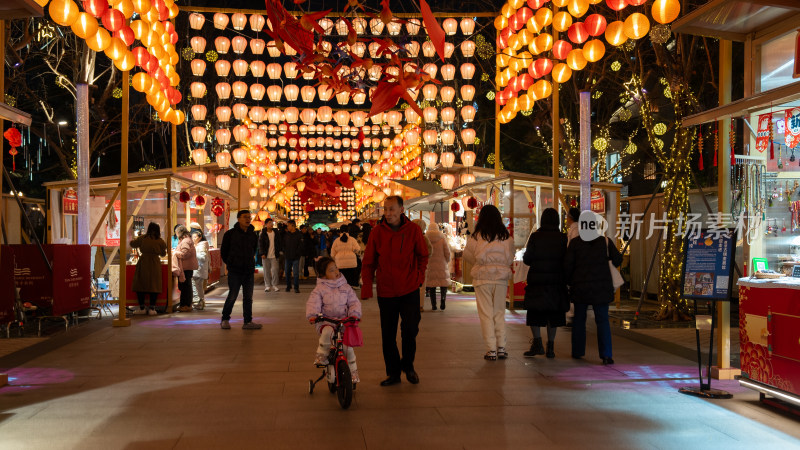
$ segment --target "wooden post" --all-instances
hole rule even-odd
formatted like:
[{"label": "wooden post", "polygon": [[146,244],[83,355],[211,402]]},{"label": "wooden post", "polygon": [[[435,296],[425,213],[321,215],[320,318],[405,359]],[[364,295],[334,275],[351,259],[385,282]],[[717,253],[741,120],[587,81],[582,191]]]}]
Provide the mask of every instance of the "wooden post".
[{"label": "wooden post", "polygon": [[[0,20],[0,63],[5,64],[5,20]],[[0,175],[0,227],[3,221],[4,207],[5,202],[2,198],[3,177]],[[0,68],[0,99],[4,102],[5,96],[4,81],[4,66]],[[4,386],[8,384],[8,375],[0,372],[0,387]],[[0,132],[4,132],[4,122],[2,118],[0,118]],[[2,159],[0,159],[0,164],[2,164]],[[2,244],[0,244],[0,249],[2,248]]]},{"label": "wooden post", "polygon": [[[560,130],[559,92],[559,84],[554,81],[552,83],[552,104],[551,111],[552,133],[552,172],[553,208],[556,208],[560,198],[559,191],[559,181],[560,159],[559,152]],[[558,7],[553,5],[553,14],[558,13]],[[558,34],[554,30],[553,35],[554,40],[558,40]]]},{"label": "wooden post", "polygon": [[122,71],[122,114],[121,137],[121,156],[120,183],[121,187],[120,204],[120,239],[119,264],[120,268],[119,273],[119,309],[118,318],[113,321],[113,327],[126,327],[131,325],[131,319],[126,317],[126,300],[127,287],[126,272],[128,243],[127,238],[127,226],[128,176],[128,149],[129,127],[129,83],[127,82],[129,75],[129,71]]},{"label": "wooden post", "polygon": [[[717,321],[719,325],[716,331],[717,351],[717,365],[712,368],[712,377],[719,379],[731,379],[742,372],[738,369],[730,367],[730,302],[721,301],[716,303]],[[729,133],[731,125],[731,118],[727,118],[718,122],[720,147],[718,153],[718,160],[717,164],[718,172],[717,179],[718,213],[731,213],[729,196],[731,159],[730,154],[730,140]],[[719,106],[731,103],[732,73],[732,42],[728,40],[720,40],[719,73]],[[731,224],[723,223],[724,227]]]},{"label": "wooden post", "polygon": [[175,124],[171,124],[171,170],[173,174],[177,172],[177,127]]}]

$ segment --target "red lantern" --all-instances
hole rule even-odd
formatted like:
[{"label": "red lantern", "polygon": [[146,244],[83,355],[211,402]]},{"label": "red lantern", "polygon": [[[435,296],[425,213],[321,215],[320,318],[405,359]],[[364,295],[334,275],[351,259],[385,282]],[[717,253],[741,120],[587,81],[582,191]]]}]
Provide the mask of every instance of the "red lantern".
[{"label": "red lantern", "polygon": [[85,0],[83,3],[83,7],[85,11],[97,18],[101,17],[108,9],[108,4],[107,0]]},{"label": "red lantern", "polygon": [[628,1],[626,0],[606,0],[607,5],[613,10],[618,11],[622,10],[623,9],[628,5]]},{"label": "red lantern", "polygon": [[163,0],[156,0],[152,3],[159,15],[159,20],[163,22],[169,20],[169,9]]},{"label": "red lantern", "polygon": [[206,202],[204,197],[201,195],[197,195],[195,198],[195,202],[196,206],[200,207],[205,205]]},{"label": "red lantern", "polygon": [[524,6],[517,10],[515,14],[519,23],[521,24],[520,28],[525,25],[530,18],[533,17],[533,13],[531,9]]},{"label": "red lantern", "polygon": [[515,76],[510,79],[508,84],[507,87],[510,87],[513,91],[515,93],[519,92],[520,89],[522,89],[521,84],[519,78],[519,76]]},{"label": "red lantern", "polygon": [[137,65],[141,67],[146,70],[145,66],[148,62],[150,60],[150,56],[146,48],[141,46],[137,46],[131,50],[134,56]]},{"label": "red lantern", "polygon": [[573,48],[571,44],[567,41],[563,40],[557,40],[553,45],[553,54],[556,59],[566,59],[568,54]]},{"label": "red lantern", "polygon": [[587,16],[584,22],[585,27],[588,34],[595,37],[600,35],[604,33],[607,25],[607,21],[602,15],[598,14],[592,14]]},{"label": "red lantern", "polygon": [[130,26],[125,25],[121,28],[118,31],[114,32],[114,37],[118,37],[124,42],[127,47],[133,44],[135,39],[134,33]]},{"label": "red lantern", "polygon": [[578,44],[581,44],[587,40],[589,36],[584,23],[580,22],[576,22],[571,25],[568,31],[568,36],[571,42]]},{"label": "red lantern", "polygon": [[179,195],[179,200],[184,203],[188,202],[191,198],[190,194],[187,192],[186,191],[182,191]]},{"label": "red lantern", "polygon": [[451,211],[456,212],[460,211],[461,207],[459,202],[452,202],[450,206]]},{"label": "red lantern", "polygon": [[469,197],[467,201],[467,207],[471,208],[469,209],[474,209],[478,206],[478,202],[476,198],[474,197]]},{"label": "red lantern", "polygon": [[518,83],[521,87],[521,90],[526,90],[532,85],[534,80],[532,76],[528,73],[524,73],[518,76]]},{"label": "red lantern", "polygon": [[498,36],[502,36],[504,41],[507,43],[511,36],[515,34],[515,30],[510,26],[501,31]]},{"label": "red lantern", "polygon": [[536,60],[529,68],[529,73],[536,79],[543,77],[549,74],[553,67],[553,62],[549,59],[545,58],[541,58]]},{"label": "red lantern", "polygon": [[525,25],[525,22],[520,21],[517,15],[514,15],[509,18],[507,28],[503,29],[503,33],[507,30],[514,32],[518,31],[521,27]]},{"label": "red lantern", "polygon": [[102,15],[102,22],[104,27],[111,32],[115,32],[121,29],[125,24],[125,18],[122,12],[118,10],[114,9],[109,9]]},{"label": "red lantern", "polygon": [[639,6],[644,4],[647,0],[627,0],[627,3],[632,6]]},{"label": "red lantern", "polygon": [[548,0],[527,0],[527,4],[530,8],[534,10],[538,9],[544,5]]},{"label": "red lantern", "polygon": [[212,205],[211,209],[213,214],[218,217],[221,216],[224,211],[224,202],[221,198],[215,197],[212,201]]}]

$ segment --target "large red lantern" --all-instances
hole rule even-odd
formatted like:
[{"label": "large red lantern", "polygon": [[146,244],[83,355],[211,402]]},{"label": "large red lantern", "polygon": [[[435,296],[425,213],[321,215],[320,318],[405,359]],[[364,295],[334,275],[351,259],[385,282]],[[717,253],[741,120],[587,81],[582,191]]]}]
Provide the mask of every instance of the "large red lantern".
[{"label": "large red lantern", "polygon": [[529,8],[524,6],[517,10],[515,15],[520,25],[520,28],[525,25],[530,18],[533,17],[533,11]]},{"label": "large red lantern", "polygon": [[606,0],[607,5],[613,10],[618,11],[622,10],[623,9],[628,5],[628,1],[626,0]]},{"label": "large red lantern", "polygon": [[83,3],[83,7],[85,11],[97,18],[100,18],[108,9],[108,4],[107,0],[85,0]]},{"label": "large red lantern", "polygon": [[575,22],[569,29],[567,34],[571,42],[578,44],[581,44],[587,40],[589,35],[583,22]]},{"label": "large red lantern", "polygon": [[527,4],[530,8],[534,10],[538,9],[544,5],[548,0],[527,0]]},{"label": "large red lantern", "polygon": [[130,26],[125,25],[121,28],[118,31],[114,32],[114,37],[118,37],[124,42],[127,47],[133,44],[135,39],[134,33]]},{"label": "large red lantern", "polygon": [[536,60],[530,67],[533,69],[528,72],[536,79],[543,77],[549,74],[553,67],[553,63],[550,59],[542,58]]},{"label": "large red lantern", "polygon": [[632,6],[639,6],[644,4],[647,0],[627,0],[627,3]]},{"label": "large red lantern", "polygon": [[150,56],[146,48],[141,46],[137,46],[131,50],[134,56],[137,65],[145,69],[145,66],[150,59]]},{"label": "large red lantern", "polygon": [[553,48],[553,54],[556,59],[565,59],[569,53],[574,47],[567,41],[563,40],[559,40],[554,43]]},{"label": "large red lantern", "polygon": [[592,14],[587,16],[584,22],[584,25],[588,34],[591,36],[599,36],[604,33],[607,26],[607,21],[602,15],[598,14]]},{"label": "large red lantern", "polygon": [[102,21],[103,25],[108,31],[115,32],[121,29],[126,23],[125,18],[122,12],[118,10],[114,9],[109,9],[102,15]]},{"label": "large red lantern", "polygon": [[521,89],[522,90],[526,90],[532,85],[534,80],[532,76],[531,75],[527,73],[523,73],[517,77],[518,79],[518,84],[520,85]]}]

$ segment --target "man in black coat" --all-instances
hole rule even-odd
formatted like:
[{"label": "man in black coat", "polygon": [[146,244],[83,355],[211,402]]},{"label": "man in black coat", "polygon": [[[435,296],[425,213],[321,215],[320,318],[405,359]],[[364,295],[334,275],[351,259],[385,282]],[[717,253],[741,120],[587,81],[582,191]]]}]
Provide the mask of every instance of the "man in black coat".
[{"label": "man in black coat", "polygon": [[252,301],[254,282],[255,261],[252,255],[256,252],[258,244],[258,238],[251,223],[251,213],[247,210],[240,210],[237,214],[237,224],[223,235],[221,250],[221,257],[227,268],[229,291],[222,313],[221,329],[231,329],[229,321],[232,310],[241,288],[243,293],[243,308],[244,322],[243,329],[261,329],[263,325],[252,322]]},{"label": "man in black coat", "polygon": [[296,293],[300,293],[299,286],[299,263],[302,252],[303,240],[303,236],[296,227],[296,222],[290,219],[287,223],[287,229],[282,238],[283,240],[282,250],[285,261],[285,267],[284,272],[287,283],[286,292],[290,292],[292,287],[292,280],[294,283],[294,289]]}]

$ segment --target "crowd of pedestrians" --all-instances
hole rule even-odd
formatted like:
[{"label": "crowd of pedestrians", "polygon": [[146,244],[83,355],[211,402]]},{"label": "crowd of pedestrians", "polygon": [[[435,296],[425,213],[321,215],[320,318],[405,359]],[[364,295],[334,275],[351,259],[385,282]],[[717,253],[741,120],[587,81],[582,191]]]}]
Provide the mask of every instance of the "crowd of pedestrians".
[{"label": "crowd of pedestrians", "polygon": [[[320,314],[334,318],[361,317],[361,301],[377,295],[386,378],[380,384],[385,387],[401,382],[402,373],[414,385],[420,380],[414,366],[418,331],[425,297],[430,299],[431,310],[444,310],[451,279],[449,264],[453,253],[443,233],[435,225],[427,229],[425,221],[408,219],[400,196],[389,196],[383,203],[384,215],[373,228],[370,224],[351,223],[330,231],[303,226],[298,229],[293,219],[277,226],[271,218],[257,235],[248,210],[238,211],[236,224],[222,236],[221,257],[227,268],[229,290],[222,313],[220,328],[229,330],[232,310],[241,290],[245,330],[263,328],[251,319],[256,260],[263,265],[265,291],[277,291],[280,278],[286,281],[286,291],[299,293],[299,281],[315,275],[317,283],[306,304],[307,318],[312,321]],[[588,236],[579,233],[584,217],[576,207],[567,211],[565,232],[557,210],[549,207],[542,212],[538,228],[529,236],[522,259],[529,267],[524,302],[533,341],[523,356],[554,358],[557,328],[572,324],[571,357],[585,357],[587,310],[591,307],[597,327],[598,355],[603,364],[614,364],[608,310],[615,293],[608,262],[618,267],[623,259],[612,240],[602,235]],[[505,322],[506,295],[514,257],[514,241],[499,210],[491,204],[481,207],[473,230],[467,238],[462,258],[470,265],[480,326],[486,349],[483,356],[487,361],[507,358]],[[179,279],[180,311],[192,311],[192,300],[198,309],[204,308],[204,282],[208,277],[208,244],[201,230],[180,225],[174,228],[172,272]],[[168,250],[157,225],[151,222],[146,233],[130,242],[140,253],[133,281],[141,314],[155,314],[155,301],[162,288],[160,260]],[[317,324],[320,339],[315,364],[323,364],[332,328]],[[354,382],[358,382],[358,373],[352,348],[346,350]],[[401,348],[396,345],[399,327]],[[144,303],[150,297],[149,309]]]}]

